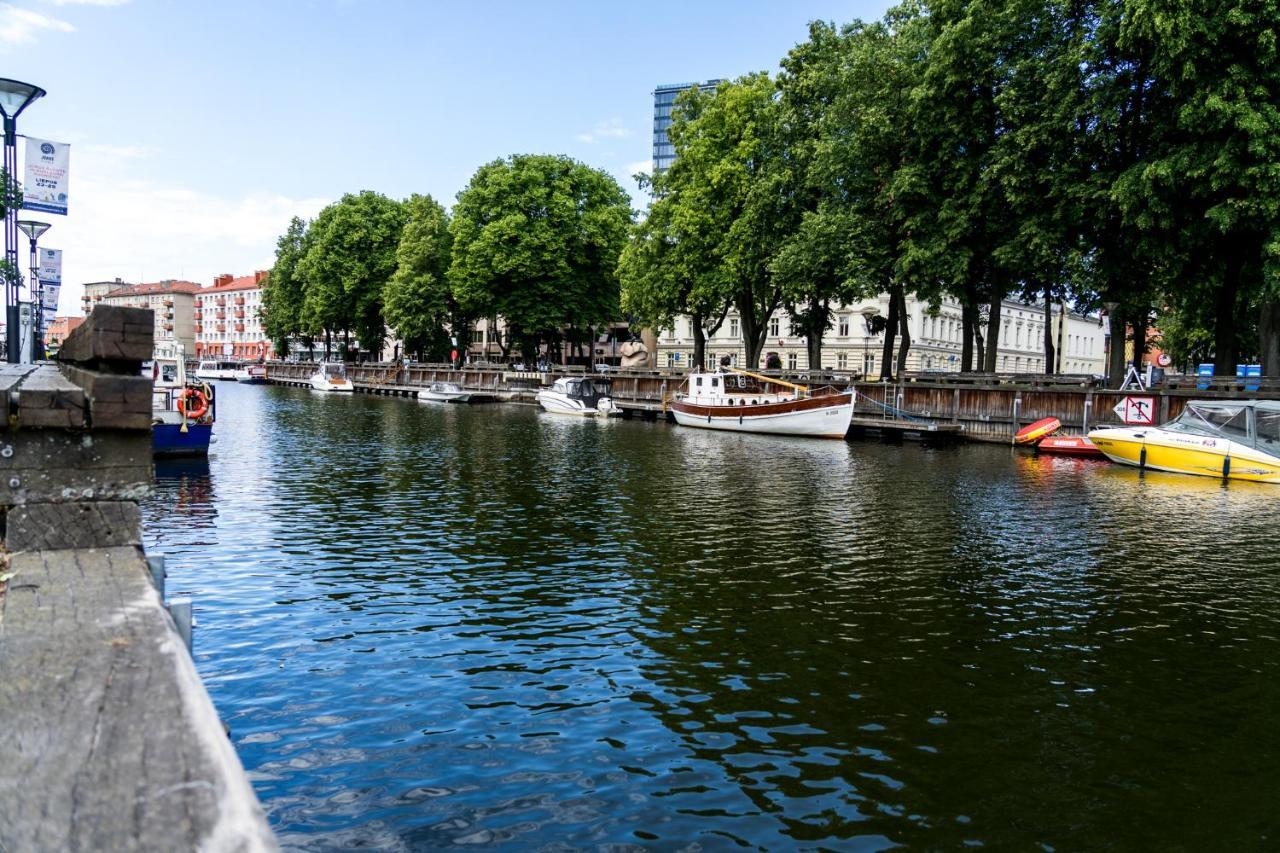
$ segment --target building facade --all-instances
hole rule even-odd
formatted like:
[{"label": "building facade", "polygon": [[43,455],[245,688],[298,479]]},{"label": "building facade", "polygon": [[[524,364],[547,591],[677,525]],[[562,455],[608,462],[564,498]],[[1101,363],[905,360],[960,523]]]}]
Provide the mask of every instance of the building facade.
[{"label": "building facade", "polygon": [[128,284],[119,281],[85,284],[85,296],[89,301],[89,308],[98,303],[152,309],[155,314],[154,338],[157,346],[179,344],[189,353],[194,351],[193,319],[195,294],[202,288],[194,282],[169,279],[154,283]]},{"label": "building facade", "polygon": [[[1088,317],[1054,306],[1051,327],[1058,352],[1056,369],[1045,370],[1043,345],[1045,320],[1043,307],[1007,301],[1002,305],[996,369],[1001,373],[1046,373],[1097,375],[1105,372],[1105,329],[1097,317]],[[824,337],[821,369],[877,377],[881,366],[883,334],[870,332],[872,317],[888,317],[888,294],[877,298],[835,308],[832,327]],[[960,371],[963,330],[960,304],[944,301],[936,312],[926,303],[907,297],[907,311],[911,342],[907,363],[907,371],[948,373]],[[772,316],[764,353],[777,352],[786,370],[810,370],[805,338],[781,309]],[[657,366],[688,369],[693,355],[693,336],[689,317],[679,317],[673,327],[657,334]],[[731,312],[706,344],[706,366],[715,365],[721,357],[728,356],[734,364],[752,370],[764,365],[744,365],[745,353],[738,314]]]},{"label": "building facade", "polygon": [[717,85],[724,82],[722,79],[713,79],[700,83],[660,84],[654,91],[654,115],[652,167],[655,173],[669,168],[675,159],[675,151],[667,136],[667,131],[670,126],[673,104],[678,94],[695,86],[704,91],[714,93]]},{"label": "building facade", "polygon": [[263,330],[260,313],[262,305],[262,284],[266,276],[266,271],[258,271],[251,275],[236,277],[226,273],[215,278],[213,286],[201,289],[196,296],[195,325],[195,353],[198,358],[222,358],[234,360],[254,361],[275,358],[272,344]]},{"label": "building facade", "polygon": [[50,353],[54,353],[61,348],[62,343],[70,333],[84,321],[85,317],[77,317],[59,316],[54,319],[45,332],[46,348]]}]

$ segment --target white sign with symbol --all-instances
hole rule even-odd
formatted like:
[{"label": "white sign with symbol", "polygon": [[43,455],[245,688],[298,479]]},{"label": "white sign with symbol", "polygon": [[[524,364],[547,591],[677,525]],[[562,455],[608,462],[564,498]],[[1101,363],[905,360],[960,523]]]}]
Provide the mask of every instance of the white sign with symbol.
[{"label": "white sign with symbol", "polygon": [[1114,412],[1120,417],[1125,424],[1146,426],[1154,424],[1155,401],[1153,397],[1128,396],[1120,400],[1114,408]]}]

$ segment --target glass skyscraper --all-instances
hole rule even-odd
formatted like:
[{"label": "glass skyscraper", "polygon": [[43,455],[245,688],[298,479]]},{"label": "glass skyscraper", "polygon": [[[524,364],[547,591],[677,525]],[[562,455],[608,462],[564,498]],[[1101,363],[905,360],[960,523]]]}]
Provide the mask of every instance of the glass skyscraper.
[{"label": "glass skyscraper", "polygon": [[715,79],[700,83],[687,83],[659,85],[654,92],[653,168],[655,172],[667,169],[675,159],[675,151],[667,136],[667,130],[671,123],[672,106],[678,93],[696,86],[702,91],[713,92],[722,79]]}]

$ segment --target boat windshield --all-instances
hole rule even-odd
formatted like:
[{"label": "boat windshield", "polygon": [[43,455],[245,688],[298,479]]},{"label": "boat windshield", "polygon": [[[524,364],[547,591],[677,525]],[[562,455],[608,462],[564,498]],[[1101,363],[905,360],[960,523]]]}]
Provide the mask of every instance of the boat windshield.
[{"label": "boat windshield", "polygon": [[340,363],[325,363],[322,367],[323,374],[328,377],[337,378],[341,378],[345,377],[345,366]]},{"label": "boat windshield", "polygon": [[1224,438],[1245,443],[1249,443],[1248,422],[1248,407],[1240,405],[1217,404],[1207,405],[1190,401],[1177,419],[1164,427],[1167,429]]}]

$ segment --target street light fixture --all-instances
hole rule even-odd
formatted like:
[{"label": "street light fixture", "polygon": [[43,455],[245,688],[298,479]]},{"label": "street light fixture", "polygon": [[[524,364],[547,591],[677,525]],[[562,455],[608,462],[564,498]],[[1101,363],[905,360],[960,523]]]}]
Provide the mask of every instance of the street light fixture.
[{"label": "street light fixture", "polygon": [[53,226],[49,223],[33,220],[18,220],[15,225],[29,238],[30,253],[29,272],[31,280],[30,289],[33,317],[32,350],[32,362],[44,360],[43,331],[43,286],[40,281],[38,271],[39,263],[37,245],[39,237]]},{"label": "street light fixture", "polygon": [[3,166],[6,184],[3,189],[5,214],[5,260],[7,265],[6,300],[6,342],[8,363],[17,363],[21,360],[18,328],[21,279],[17,272],[17,217],[16,192],[17,184],[16,119],[28,105],[47,93],[38,86],[6,78],[0,78],[0,115],[3,119],[4,145]]}]

